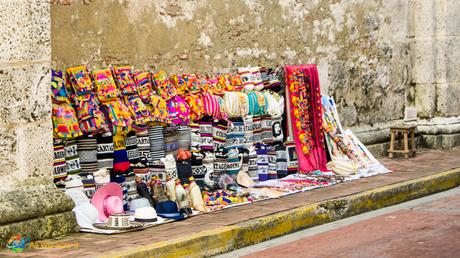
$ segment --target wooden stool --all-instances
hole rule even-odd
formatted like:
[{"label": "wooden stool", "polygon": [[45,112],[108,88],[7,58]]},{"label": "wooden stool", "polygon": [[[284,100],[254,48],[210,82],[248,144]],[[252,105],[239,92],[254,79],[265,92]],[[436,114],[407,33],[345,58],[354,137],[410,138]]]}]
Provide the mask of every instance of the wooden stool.
[{"label": "wooden stool", "polygon": [[[400,126],[391,127],[390,130],[391,136],[390,145],[388,151],[389,154],[389,158],[393,158],[393,153],[403,153],[405,158],[409,158],[409,154],[411,153],[415,156],[416,151],[415,140],[415,132],[416,126],[414,125],[402,125]],[[398,136],[401,149],[403,146],[403,149],[397,150],[396,151],[394,147],[395,141],[396,136]],[[409,145],[408,141],[409,135],[410,133],[411,141],[411,149],[409,149]],[[401,140],[401,135],[403,136],[404,144],[405,145],[401,146],[402,144]]]}]

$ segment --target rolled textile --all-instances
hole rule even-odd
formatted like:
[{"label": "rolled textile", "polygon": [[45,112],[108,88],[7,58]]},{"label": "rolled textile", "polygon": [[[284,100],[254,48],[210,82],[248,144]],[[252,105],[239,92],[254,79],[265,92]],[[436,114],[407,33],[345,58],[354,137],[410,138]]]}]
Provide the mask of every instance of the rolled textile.
[{"label": "rolled textile", "polygon": [[54,182],[57,186],[62,188],[65,187],[64,180],[66,179],[67,175],[66,165],[65,152],[64,145],[62,141],[60,140],[54,140],[53,145],[54,154],[53,163],[53,176]]},{"label": "rolled textile", "polygon": [[189,150],[190,149],[191,139],[191,128],[188,126],[181,126],[177,128],[178,136],[178,147],[185,150]]},{"label": "rolled textile", "polygon": [[219,122],[217,123],[213,123],[212,126],[213,147],[214,150],[218,150],[225,147],[226,140],[227,134],[227,127],[223,122]]},{"label": "rolled textile", "polygon": [[114,152],[113,145],[113,138],[111,133],[105,133],[107,134],[103,134],[97,135],[97,159],[98,167],[99,169],[104,168],[112,169],[113,167]]},{"label": "rolled textile", "polygon": [[139,154],[140,159],[145,159],[149,165],[152,162],[150,154],[150,144],[148,130],[146,127],[145,129],[140,131],[136,133],[137,143]]},{"label": "rolled textile", "polygon": [[113,136],[114,152],[113,171],[116,173],[127,173],[130,169],[130,165],[126,148],[126,134],[122,132],[117,134]]},{"label": "rolled textile", "polygon": [[135,132],[134,131],[130,131],[127,135],[126,140],[126,149],[129,161],[131,166],[135,165],[140,162],[140,156],[139,149],[137,143],[137,137]]},{"label": "rolled textile", "polygon": [[80,160],[81,172],[82,173],[92,173],[98,170],[97,153],[97,141],[95,137],[91,136],[83,136],[77,139],[77,148]]},{"label": "rolled textile", "polygon": [[156,162],[165,157],[165,144],[164,140],[163,127],[161,126],[150,126],[148,127],[148,131],[150,146],[150,155],[152,163]]},{"label": "rolled textile", "polygon": [[64,146],[65,151],[66,169],[66,171],[67,175],[78,174],[81,172],[80,161],[78,154],[77,144],[75,140],[67,140],[65,143],[65,148]]},{"label": "rolled textile", "polygon": [[214,150],[213,133],[212,122],[210,122],[200,121],[199,124],[200,128],[201,148],[202,151],[212,151]]}]

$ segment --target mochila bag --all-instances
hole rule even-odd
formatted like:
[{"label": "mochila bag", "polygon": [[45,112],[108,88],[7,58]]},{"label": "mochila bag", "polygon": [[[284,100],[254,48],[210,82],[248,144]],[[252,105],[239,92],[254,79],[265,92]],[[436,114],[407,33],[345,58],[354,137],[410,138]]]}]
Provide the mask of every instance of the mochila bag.
[{"label": "mochila bag", "polygon": [[124,96],[125,103],[127,103],[127,105],[131,114],[131,116],[135,119],[131,122],[139,126],[144,126],[148,123],[154,121],[152,115],[152,113],[150,109],[142,100],[138,95],[126,95],[128,96]]},{"label": "mochila bag", "polygon": [[204,109],[204,105],[201,94],[190,94],[185,97],[186,102],[187,101],[190,111],[190,121],[196,122],[197,121],[203,118],[205,111]]},{"label": "mochila bag", "polygon": [[169,115],[168,110],[167,103],[165,99],[155,94],[152,94],[151,97],[152,115],[153,119],[155,122],[164,123],[169,123]]},{"label": "mochila bag", "polygon": [[107,130],[107,126],[105,122],[105,116],[99,108],[99,103],[97,99],[94,94],[95,93],[91,93],[83,98],[85,99],[76,98],[75,103],[77,115],[79,122],[79,126],[81,130],[84,134],[96,134]]},{"label": "mochila bag", "polygon": [[132,122],[131,115],[129,110],[124,103],[118,100],[110,100],[112,101],[107,101],[101,104],[106,108],[108,114],[108,118],[110,119],[112,126],[113,133],[116,134],[121,131],[128,132],[130,131],[130,127]]},{"label": "mochila bag", "polygon": [[73,108],[70,104],[61,71],[56,71],[52,70],[51,75],[51,90],[52,94],[51,97],[53,101],[52,106],[53,133],[56,138],[63,139],[73,139],[82,135],[82,133],[79,126],[77,117]]},{"label": "mochila bag", "polygon": [[185,100],[181,97],[180,96],[176,96],[172,98],[167,102],[169,116],[169,120],[176,125],[185,125],[189,124],[190,118],[190,110],[188,105]]},{"label": "mochila bag", "polygon": [[83,99],[91,93],[93,92],[93,84],[91,80],[91,78],[86,66],[75,66],[77,67],[72,67],[67,69],[66,71],[68,80],[77,98]]},{"label": "mochila bag", "polygon": [[62,71],[54,70],[52,68],[51,73],[51,96],[53,103],[59,103],[63,102],[66,103],[70,103],[68,94],[66,89]]},{"label": "mochila bag", "polygon": [[136,85],[134,81],[132,71],[132,67],[130,66],[114,66],[113,68],[113,72],[117,83],[121,91],[123,96],[137,94]]},{"label": "mochila bag", "polygon": [[99,101],[104,102],[112,100],[117,100],[120,94],[112,75],[111,71],[108,67],[107,69],[102,69],[94,71],[92,73],[94,79],[95,89]]},{"label": "mochila bag", "polygon": [[151,76],[150,73],[142,71],[138,71],[134,73],[134,80],[137,90],[137,92],[140,98],[146,103],[151,103],[151,99],[153,94],[154,94],[151,80]]},{"label": "mochila bag", "polygon": [[166,101],[176,96],[177,92],[175,87],[173,83],[168,77],[165,71],[159,71],[153,75],[153,79],[156,87],[157,93]]}]

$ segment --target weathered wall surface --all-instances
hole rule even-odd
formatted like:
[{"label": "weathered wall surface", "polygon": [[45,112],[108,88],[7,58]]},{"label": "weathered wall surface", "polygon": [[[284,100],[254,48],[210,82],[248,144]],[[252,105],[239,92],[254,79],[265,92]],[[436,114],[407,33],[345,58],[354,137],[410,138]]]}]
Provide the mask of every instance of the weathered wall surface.
[{"label": "weathered wall surface", "polygon": [[31,177],[37,177],[50,176],[52,172],[52,125],[50,121],[51,113],[51,104],[49,96],[49,69],[51,61],[50,35],[51,31],[49,2],[45,0],[0,0],[0,61],[0,172],[0,191],[10,190],[25,183]]},{"label": "weathered wall surface", "polygon": [[279,64],[318,63],[323,93],[334,96],[344,125],[352,128],[367,145],[376,144],[370,150],[380,155],[385,152],[389,126],[402,123],[404,118],[413,117],[418,118],[419,142],[422,146],[436,148],[450,148],[460,144],[460,45],[456,43],[460,34],[460,2],[453,0],[218,0],[211,1],[167,0],[150,1],[119,0],[67,0],[71,5],[52,5],[52,58],[54,66],[62,69],[71,65],[88,64],[93,67],[101,67],[116,63],[128,63],[140,68],[154,66],[171,71],[185,71],[214,72],[224,68],[251,65],[271,66]]},{"label": "weathered wall surface", "polygon": [[410,85],[411,72],[409,41],[409,0],[305,0],[301,1],[287,0],[217,0],[211,1],[167,0],[153,1],[117,0],[94,0],[87,4],[75,0],[69,5],[52,5],[52,59],[55,66],[61,69],[71,65],[88,64],[94,68],[116,63],[129,63],[141,68],[147,65],[154,65],[170,71],[178,70],[211,72],[224,68],[236,66],[317,63],[319,67],[323,91],[335,97],[345,125],[350,126],[389,121],[403,118],[406,88]]}]

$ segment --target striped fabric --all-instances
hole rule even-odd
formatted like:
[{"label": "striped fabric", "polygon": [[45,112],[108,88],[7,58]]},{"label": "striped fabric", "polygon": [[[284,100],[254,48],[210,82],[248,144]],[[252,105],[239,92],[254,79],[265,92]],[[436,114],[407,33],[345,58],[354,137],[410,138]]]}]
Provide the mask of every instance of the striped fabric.
[{"label": "striped fabric", "polygon": [[130,165],[126,148],[126,136],[124,133],[120,133],[113,136],[114,154],[113,168],[113,172],[118,173],[127,173],[130,169]]},{"label": "striped fabric", "polygon": [[97,153],[97,139],[91,136],[84,136],[78,139],[77,140],[77,147],[80,160],[81,169],[81,173],[85,174],[89,173],[91,174],[96,171],[98,170]]},{"label": "striped fabric", "polygon": [[64,185],[59,183],[60,181],[64,181],[67,176],[66,168],[66,164],[65,153],[64,144],[60,141],[55,141],[53,145],[54,152],[53,167],[53,174],[54,182],[60,187],[64,187]]},{"label": "striped fabric", "polygon": [[199,122],[200,130],[201,146],[201,150],[204,151],[212,151],[214,150],[213,133],[212,123],[211,122],[207,122],[201,121],[203,122]]},{"label": "striped fabric", "polygon": [[235,122],[230,122],[228,128],[226,142],[226,146],[225,144],[226,150],[228,150],[234,148],[239,148],[243,146],[244,144],[244,122],[240,121],[233,121]]},{"label": "striped fabric", "polygon": [[139,152],[139,157],[142,158],[146,159],[149,165],[151,163],[150,150],[150,143],[148,134],[148,130],[146,127],[144,130],[140,130],[140,131],[136,133],[137,143],[138,148]]},{"label": "striped fabric", "polygon": [[112,136],[109,132],[108,134],[104,134],[100,135],[97,136],[97,158],[98,168],[105,168],[112,169],[113,167],[114,152],[113,147],[113,140]]},{"label": "striped fabric", "polygon": [[286,148],[284,145],[280,144],[276,146],[275,147],[276,156],[277,172],[278,178],[282,178],[288,175],[287,156]]},{"label": "striped fabric", "polygon": [[214,150],[218,150],[223,148],[225,147],[227,132],[227,127],[225,124],[221,123],[213,123],[212,127],[213,147]]},{"label": "striped fabric", "polygon": [[127,135],[126,142],[126,149],[130,165],[134,165],[138,163],[139,163],[140,154],[139,151],[137,143],[137,137],[135,132],[134,131],[130,131]]},{"label": "striped fabric", "polygon": [[75,140],[67,140],[64,148],[65,150],[66,170],[67,175],[74,174],[78,174],[81,172],[80,161],[77,149],[77,144]]},{"label": "striped fabric", "polygon": [[150,145],[150,155],[152,163],[158,162],[160,159],[165,157],[165,145],[163,131],[163,127],[161,126],[149,126],[148,129],[148,134]]}]

